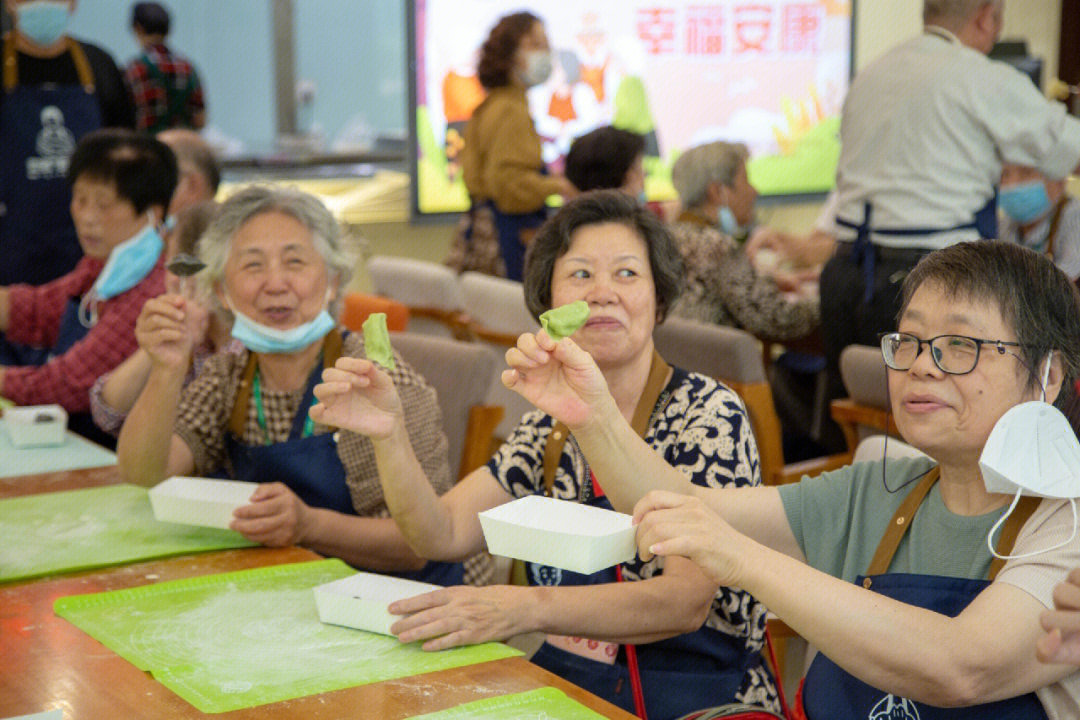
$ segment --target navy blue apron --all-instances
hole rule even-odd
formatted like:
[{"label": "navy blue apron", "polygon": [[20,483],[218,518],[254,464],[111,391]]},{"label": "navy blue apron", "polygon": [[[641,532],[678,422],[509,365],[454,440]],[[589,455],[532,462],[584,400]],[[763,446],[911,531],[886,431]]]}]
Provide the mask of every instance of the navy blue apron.
[{"label": "navy blue apron", "polygon": [[17,58],[14,41],[9,39],[3,46],[4,70],[4,97],[0,107],[0,135],[3,139],[3,151],[0,155],[0,276],[0,286],[20,283],[43,284],[70,271],[82,255],[69,210],[71,195],[67,179],[68,161],[77,141],[85,134],[101,127],[102,121],[99,103],[94,91],[93,75],[82,49],[76,41],[69,39],[68,44],[81,85],[71,86],[18,86],[17,81]]},{"label": "navy blue apron", "polygon": [[[491,200],[483,200],[480,205],[489,207],[492,212],[501,252],[505,264],[506,278],[521,282],[523,275],[523,266],[526,247],[522,240],[522,232],[539,228],[547,220],[547,208],[543,204],[539,210],[527,213],[502,213]],[[539,170],[542,175],[548,175],[546,167]],[[467,240],[471,239],[471,229],[466,235]]]},{"label": "navy blue apron", "polygon": [[[1045,710],[1033,692],[1006,700],[960,708],[940,708],[898,697],[874,688],[849,674],[819,652],[808,671],[801,695],[803,712],[809,720],[1046,720]],[[895,600],[953,617],[962,612],[979,593],[988,586],[1004,562],[996,558],[991,566],[988,579],[971,579],[900,573],[885,574],[899,543],[909,527],[918,507],[938,476],[936,467],[911,492],[895,513],[877,550],[866,576],[858,576],[856,583]],[[1005,524],[998,541],[998,554],[1007,555],[1024,523],[1038,504],[1038,498],[1023,498]]]},{"label": "navy blue apron", "polygon": [[975,229],[983,239],[996,239],[998,235],[997,210],[997,190],[995,186],[994,195],[983,208],[976,212],[974,221],[945,229],[922,227],[895,229],[885,229],[875,228],[871,226],[872,207],[869,202],[864,203],[864,213],[862,222],[856,223],[837,216],[836,222],[839,226],[854,230],[856,234],[850,256],[853,262],[862,268],[864,283],[863,304],[869,304],[873,295],[876,261],[875,249],[870,237],[871,233],[883,236],[912,238],[925,237],[942,233],[968,229]]},{"label": "navy blue apron", "polygon": [[[282,482],[309,506],[323,508],[350,515],[357,516],[346,481],[346,474],[337,452],[335,432],[305,436],[304,428],[313,399],[314,386],[320,382],[323,366],[332,367],[340,353],[340,334],[335,342],[328,337],[323,359],[312,371],[287,441],[259,446],[247,446],[240,442],[251,396],[251,379],[257,364],[254,353],[250,353],[244,381],[238,394],[226,440],[226,449],[235,479],[258,483]],[[430,562],[419,571],[386,574],[442,585],[462,584],[464,567],[458,563]],[[336,341],[337,351],[332,351]]]},{"label": "navy blue apron", "polygon": [[[697,631],[659,641],[635,646],[647,717],[651,720],[677,718],[692,712],[733,702],[750,668],[762,665],[762,674],[766,675],[762,653],[747,651],[745,640],[702,625]],[[635,712],[632,684],[625,647],[621,645],[615,664],[606,664],[544,643],[530,661],[631,713]],[[670,397],[664,383],[669,367],[658,354],[654,354],[649,380],[635,411],[632,426],[643,438],[655,409],[665,405]],[[530,585],[589,585],[617,582],[616,570],[611,568],[587,575],[526,562],[526,573]],[[557,423],[545,448],[544,463],[545,492],[550,495],[556,469],[568,434],[564,425]],[[613,510],[607,498],[598,493],[594,483],[590,483],[584,504]],[[678,386],[687,373],[677,367],[668,386]]]}]

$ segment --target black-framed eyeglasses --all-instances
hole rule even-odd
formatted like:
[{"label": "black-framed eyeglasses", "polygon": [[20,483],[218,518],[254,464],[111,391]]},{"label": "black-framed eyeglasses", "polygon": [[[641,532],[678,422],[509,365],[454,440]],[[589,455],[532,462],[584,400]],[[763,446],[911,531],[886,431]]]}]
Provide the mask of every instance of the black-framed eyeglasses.
[{"label": "black-framed eyeglasses", "polygon": [[[882,334],[880,338],[881,349],[884,361],[889,368],[902,371],[909,370],[914,364],[924,345],[929,346],[932,360],[937,368],[948,374],[961,375],[972,372],[977,365],[981,347],[988,344],[994,347],[999,355],[1007,354],[1007,347],[1024,347],[1022,343],[978,338],[959,335],[941,335],[925,340],[909,333],[893,332]],[[1010,353],[1021,359],[1019,355]]]}]

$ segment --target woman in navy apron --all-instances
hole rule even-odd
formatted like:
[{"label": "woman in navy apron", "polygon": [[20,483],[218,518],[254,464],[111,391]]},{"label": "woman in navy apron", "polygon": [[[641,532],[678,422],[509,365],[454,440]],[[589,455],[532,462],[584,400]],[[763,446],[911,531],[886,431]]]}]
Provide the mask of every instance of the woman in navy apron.
[{"label": "woman in navy apron", "polygon": [[[540,406],[574,409],[575,437],[607,491],[641,498],[635,508],[641,556],[689,557],[717,583],[745,588],[819,651],[802,688],[800,708],[810,720],[909,720],[1071,717],[1080,701],[1080,676],[1073,667],[1040,664],[1034,654],[1041,613],[1052,604],[1052,589],[1080,559],[1072,499],[1080,496],[1079,479],[1046,474],[1060,452],[1080,452],[1069,423],[1047,405],[1036,405],[1039,420],[1017,424],[1009,410],[1028,401],[1066,402],[1080,367],[1080,299],[1069,281],[1045,256],[1011,244],[969,242],[930,253],[906,278],[898,331],[882,337],[893,415],[903,439],[927,456],[860,463],[826,475],[775,488],[727,490],[693,488],[659,462],[605,406],[603,396],[560,387],[544,392]],[[596,387],[596,372],[588,358],[566,355],[564,362],[581,387]],[[541,356],[510,363],[535,375]],[[1006,445],[986,445],[992,430]],[[647,492],[650,484],[672,492]],[[994,555],[1009,561],[991,565]]]},{"label": "woman in navy apron", "polygon": [[[549,566],[527,565],[524,584],[438,591],[391,605],[390,612],[410,615],[391,628],[403,642],[424,641],[426,651],[504,638],[526,632],[543,632],[547,639],[532,661],[620,706],[657,720],[737,701],[776,710],[776,688],[761,658],[765,610],[747,593],[708,582],[684,559],[659,565],[634,559],[588,576]],[[716,487],[760,484],[756,451],[743,405],[731,391],[710,378],[670,368],[654,350],[651,333],[679,294],[682,264],[670,235],[653,213],[618,190],[592,192],[571,201],[550,219],[531,245],[524,283],[525,303],[536,317],[549,308],[581,300],[589,305],[589,320],[572,336],[603,368],[599,383],[617,389],[620,418],[648,440],[655,453],[698,484]],[[343,359],[315,391],[321,402],[313,411],[314,418],[369,435],[375,443],[388,503],[404,536],[424,557],[457,560],[485,547],[478,513],[522,497],[544,493],[558,499],[609,509],[618,502],[607,490],[604,473],[590,473],[591,463],[548,413],[529,412],[487,465],[471,473],[440,499],[429,489],[407,444],[397,441],[403,420],[387,376],[366,362]]]},{"label": "woman in navy apron", "polygon": [[564,177],[548,175],[542,158],[541,143],[530,116],[526,93],[529,88],[545,82],[551,71],[550,49],[544,27],[537,17],[526,11],[501,18],[481,48],[477,76],[488,95],[475,110],[465,130],[465,145],[461,155],[463,176],[470,198],[469,222],[461,230],[452,251],[458,270],[474,269],[472,257],[492,257],[491,248],[471,248],[472,243],[489,243],[493,234],[497,239],[507,278],[521,281],[526,246],[547,216],[545,201],[549,195],[570,195],[576,192]]},{"label": "woman in navy apron", "polygon": [[[199,279],[205,293],[213,293],[232,318],[232,335],[248,349],[242,353],[221,353],[207,360],[200,375],[181,394],[180,390],[199,329],[185,326],[184,297],[169,294],[147,302],[135,332],[153,362],[150,377],[121,430],[118,452],[122,473],[128,480],[150,486],[171,475],[223,475],[260,484],[247,506],[237,509],[232,527],[254,541],[273,546],[299,544],[357,566],[442,584],[462,582],[462,567],[456,563],[424,563],[406,545],[385,540],[394,522],[377,517],[387,514],[370,441],[354,434],[333,432],[309,418],[315,383],[340,356],[364,356],[363,338],[338,331],[331,312],[353,266],[334,218],[316,198],[296,191],[254,187],[236,193],[224,204],[200,242],[199,252],[207,267]],[[451,484],[439,409],[432,389],[399,358],[393,381],[401,384],[410,441],[416,443],[423,467],[430,472],[436,491],[445,491]]]}]

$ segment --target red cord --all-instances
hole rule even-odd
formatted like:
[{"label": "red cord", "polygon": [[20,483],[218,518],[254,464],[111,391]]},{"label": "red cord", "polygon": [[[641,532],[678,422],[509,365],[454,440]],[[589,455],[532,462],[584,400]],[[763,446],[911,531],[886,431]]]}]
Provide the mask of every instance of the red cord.
[{"label": "red cord", "polygon": [[783,716],[789,720],[794,717],[792,714],[787,702],[783,686],[783,679],[780,675],[778,663],[776,657],[774,645],[771,636],[766,627],[765,636],[765,641],[777,688],[782,710]]},{"label": "red cord", "polygon": [[[633,644],[625,644],[628,666],[632,686],[636,715],[642,720],[647,720],[643,690],[637,659],[636,648]],[[621,565],[616,565],[616,574],[617,582],[623,582]]]}]

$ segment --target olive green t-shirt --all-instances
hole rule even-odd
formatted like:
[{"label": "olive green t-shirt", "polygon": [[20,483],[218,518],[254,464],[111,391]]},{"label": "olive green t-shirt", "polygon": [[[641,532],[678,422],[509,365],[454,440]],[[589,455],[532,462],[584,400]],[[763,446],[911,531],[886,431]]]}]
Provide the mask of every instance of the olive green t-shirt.
[{"label": "olive green t-shirt", "polygon": [[[887,487],[897,492],[888,492],[882,479],[882,461],[860,463],[778,488],[790,526],[811,567],[851,582],[866,572],[879,543],[896,510],[919,480],[909,482],[933,466],[929,458],[888,458],[885,466]],[[1000,508],[984,515],[966,516],[954,514],[945,507],[936,483],[919,508],[889,567],[889,572],[945,576],[974,579],[986,577],[992,558],[986,543],[987,534],[1006,509]]]}]

